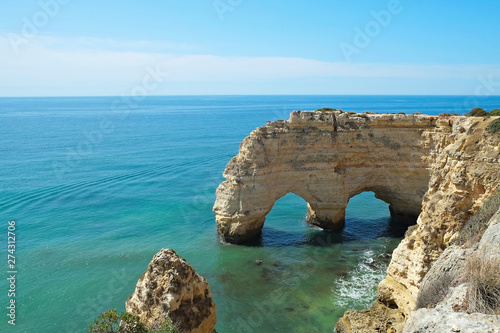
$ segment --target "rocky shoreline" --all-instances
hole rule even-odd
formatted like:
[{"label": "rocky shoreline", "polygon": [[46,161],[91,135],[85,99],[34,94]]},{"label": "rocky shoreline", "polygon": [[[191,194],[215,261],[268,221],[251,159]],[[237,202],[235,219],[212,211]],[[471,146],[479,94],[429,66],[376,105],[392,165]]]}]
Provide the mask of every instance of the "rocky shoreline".
[{"label": "rocky shoreline", "polygon": [[[325,229],[341,229],[348,199],[364,191],[374,191],[378,197],[390,204],[391,214],[401,223],[417,222],[408,229],[403,240],[394,252],[384,280],[379,283],[377,300],[370,309],[360,311],[350,310],[335,324],[338,333],[361,332],[500,332],[500,322],[494,314],[471,313],[467,298],[471,291],[471,282],[461,276],[467,258],[481,254],[480,265],[487,260],[500,260],[500,210],[487,221],[483,238],[466,246],[459,241],[465,224],[500,188],[500,133],[490,133],[486,127],[498,117],[476,117],[409,115],[384,115],[345,113],[341,111],[309,112],[294,111],[289,120],[274,122],[259,128],[242,142],[239,154],[230,161],[223,175],[227,180],[219,186],[214,207],[219,234],[225,241],[239,243],[259,235],[267,214],[276,200],[290,191],[299,195],[308,202],[308,222]],[[127,310],[138,315],[141,319],[150,324],[167,316],[185,332],[213,332],[215,324],[215,309],[207,283],[185,261],[170,250],[163,250],[156,255],[137,285],[137,289],[127,302]],[[457,272],[445,290],[443,299],[416,309],[422,292],[452,272]]]},{"label": "rocky shoreline", "polygon": [[[404,239],[395,251],[387,272],[387,277],[380,283],[377,302],[368,311],[348,311],[337,326],[339,332],[373,332],[390,327],[393,332],[400,332],[406,320],[414,309],[420,286],[427,273],[445,249],[454,243],[467,220],[479,209],[486,200],[500,189],[500,135],[489,133],[487,127],[496,117],[477,117],[410,115],[399,114],[395,115],[347,113],[340,111],[294,111],[288,120],[274,122],[259,128],[242,141],[239,154],[230,161],[223,175],[228,180],[219,186],[214,207],[219,233],[224,240],[237,243],[258,235],[268,213],[275,201],[290,191],[304,198],[308,203],[308,222],[326,229],[342,228],[345,208],[349,198],[362,191],[371,190],[380,198],[390,204],[392,215],[403,221],[418,214],[417,224],[409,228]],[[352,330],[356,322],[363,328]]]}]

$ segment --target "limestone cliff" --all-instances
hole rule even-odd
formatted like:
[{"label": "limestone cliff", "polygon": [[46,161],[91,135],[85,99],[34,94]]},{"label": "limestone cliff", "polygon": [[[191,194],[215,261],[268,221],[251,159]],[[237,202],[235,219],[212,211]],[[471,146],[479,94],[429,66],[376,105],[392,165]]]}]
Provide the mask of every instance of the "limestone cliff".
[{"label": "limestone cliff", "polygon": [[262,228],[267,214],[277,199],[291,192],[301,196],[308,204],[308,222],[326,229],[342,229],[347,203],[351,197],[364,191],[374,191],[377,197],[389,203],[393,218],[407,223],[418,218],[416,225],[409,228],[403,241],[394,252],[386,277],[379,285],[378,300],[370,310],[347,312],[337,325],[338,332],[367,332],[384,331],[401,332],[406,319],[414,309],[419,288],[425,275],[444,250],[454,242],[467,219],[500,187],[500,134],[491,134],[485,130],[492,118],[440,117],[421,115],[381,115],[334,112],[296,112],[292,113],[290,119],[271,123],[259,128],[242,141],[239,153],[227,165],[224,176],[227,180],[219,186],[214,207],[219,234],[227,242],[238,243],[257,236]]},{"label": "limestone cliff", "polygon": [[[475,260],[480,259],[482,268],[487,277],[486,281],[497,283],[496,288],[498,290],[498,278],[500,274],[498,264],[500,260],[500,209],[491,219],[487,229],[479,242],[467,248],[455,245],[448,247],[439,258],[426,275],[422,283],[419,293],[419,303],[423,301],[431,304],[420,304],[421,308],[411,314],[402,333],[446,332],[455,332],[470,333],[477,332],[500,333],[500,319],[499,315],[475,312],[471,305],[471,295],[475,294],[474,289],[475,281],[470,281],[470,268],[477,268]],[[490,276],[496,274],[497,279],[490,280]],[[488,263],[493,265],[488,268]],[[496,305],[500,304],[499,298]]]},{"label": "limestone cliff", "polygon": [[216,308],[207,281],[195,272],[193,268],[181,257],[175,251],[168,249],[163,249],[152,258],[147,270],[140,278],[137,284],[136,289],[126,302],[126,310],[136,315],[149,327],[162,323],[168,316],[181,332],[192,333],[213,333],[216,322]]},{"label": "limestone cliff", "polygon": [[394,252],[392,260],[388,269],[388,277],[379,285],[379,298],[388,303],[395,302],[407,316],[413,308],[420,284],[425,275],[432,265],[443,251],[447,247],[455,240],[467,219],[491,196],[500,188],[500,134],[489,134],[485,129],[490,120],[479,118],[462,118],[455,119],[451,135],[446,139],[450,142],[435,160],[428,190],[424,197],[422,205],[422,211],[417,222],[417,226],[410,228],[402,242]]},{"label": "limestone cliff", "polygon": [[392,216],[396,219],[409,224],[414,223],[421,210],[422,197],[427,190],[433,161],[446,142],[450,129],[451,119],[420,115],[383,115],[334,112],[306,112],[294,111],[289,120],[273,122],[252,132],[241,144],[239,154],[230,161],[224,172],[225,181],[217,188],[217,198],[214,206],[219,234],[228,242],[239,243],[257,236],[262,229],[266,216],[279,198],[291,192],[301,196],[308,204],[308,222],[325,229],[339,229],[343,227],[346,207],[350,198],[364,191],[373,191],[377,197],[389,203]]},{"label": "limestone cliff", "polygon": [[492,315],[488,315],[480,313],[476,313],[458,312],[453,309],[457,306],[456,302],[464,299],[467,291],[464,284],[451,289],[447,299],[442,302],[432,309],[422,308],[412,314],[408,320],[402,332],[405,333],[436,333],[449,332],[472,333],[500,333],[500,317]]},{"label": "limestone cliff", "polygon": [[[410,228],[401,243],[394,252],[386,277],[379,285],[379,301],[391,308],[396,308],[401,311],[404,321],[414,309],[416,300],[423,278],[445,249],[454,242],[467,219],[491,196],[500,188],[500,134],[489,134],[485,129],[491,119],[458,117],[454,119],[451,133],[445,139],[444,148],[437,152],[432,163],[432,172],[428,190],[423,199],[422,211],[417,221],[417,225]],[[358,312],[354,318],[348,312],[337,325],[338,332],[351,332],[343,327],[348,327],[351,320],[359,321],[362,314]],[[364,332],[374,332],[368,326]]]}]

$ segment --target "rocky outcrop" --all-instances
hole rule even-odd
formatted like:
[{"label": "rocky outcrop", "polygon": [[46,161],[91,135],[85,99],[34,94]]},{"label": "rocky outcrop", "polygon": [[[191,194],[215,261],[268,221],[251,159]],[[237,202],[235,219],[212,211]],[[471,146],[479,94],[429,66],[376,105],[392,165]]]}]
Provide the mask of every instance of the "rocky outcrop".
[{"label": "rocky outcrop", "polygon": [[[276,200],[291,192],[301,196],[308,204],[308,222],[326,229],[338,229],[343,227],[346,206],[351,197],[364,191],[374,191],[377,197],[389,203],[393,217],[403,222],[413,221],[418,215],[417,224],[409,228],[403,241],[394,252],[386,277],[379,285],[378,300],[370,310],[347,312],[337,326],[338,332],[373,332],[385,326],[398,333],[415,307],[415,301],[424,277],[445,249],[453,243],[467,220],[500,186],[500,133],[490,134],[485,128],[495,118],[437,117],[422,115],[381,115],[334,112],[297,112],[292,113],[290,119],[271,123],[259,128],[242,141],[239,153],[227,165],[224,176],[227,180],[219,186],[214,207],[219,234],[226,242],[239,243],[259,235],[267,215]],[[364,327],[364,331],[351,329],[352,327]]]},{"label": "rocky outcrop", "polygon": [[[453,310],[453,302],[445,302],[432,309],[424,308],[414,312],[408,320],[402,332],[405,333],[438,333],[449,332],[472,333],[500,333],[500,318],[497,316],[488,315],[480,313],[473,313],[457,312]],[[449,299],[452,300],[461,300],[465,295],[465,288],[457,287],[452,290]]]},{"label": "rocky outcrop", "polygon": [[369,333],[378,332],[386,332],[390,333],[402,331],[405,325],[405,319],[402,313],[397,309],[391,309],[379,301],[376,301],[370,308],[362,311],[348,310],[343,317],[337,322],[335,327],[337,332]]},{"label": "rocky outcrop", "polygon": [[260,233],[267,215],[277,200],[290,192],[301,196],[307,203],[307,221],[324,229],[341,229],[344,224],[345,210],[350,198],[364,191],[373,191],[377,197],[389,203],[392,217],[405,223],[414,223],[421,210],[422,197],[427,190],[432,164],[442,148],[447,144],[453,118],[442,118],[423,115],[391,115],[344,113],[340,111],[324,112],[307,112],[293,111],[289,120],[272,122],[252,132],[241,144],[239,154],[230,161],[224,172],[225,181],[217,188],[217,198],[214,206],[219,234],[226,242],[239,243],[255,237]]},{"label": "rocky outcrop", "polygon": [[[423,199],[422,211],[417,221],[417,225],[409,228],[403,240],[394,252],[387,273],[387,277],[380,283],[378,297],[379,301],[391,308],[398,308],[406,319],[415,308],[415,302],[424,278],[439,257],[457,238],[466,221],[479,209],[486,199],[492,196],[500,187],[500,135],[487,132],[486,127],[493,119],[456,117],[453,121],[451,132],[444,140],[445,146],[434,154],[429,188]],[[359,320],[346,313],[342,321]]]},{"label": "rocky outcrop", "polygon": [[181,257],[175,251],[168,249],[163,249],[155,255],[149,265],[147,270],[140,278],[133,293],[126,302],[126,310],[136,315],[149,327],[163,323],[168,316],[174,324],[181,332],[192,333],[213,333],[216,322],[216,308],[207,281],[195,272],[193,268]]},{"label": "rocky outcrop", "polygon": [[[469,249],[453,245],[447,248],[428,272],[422,282],[419,293],[419,306],[423,307],[411,313],[403,331],[404,333],[437,332],[470,332],[483,332],[500,333],[500,317],[496,315],[479,313],[471,311],[470,307],[471,283],[467,278],[466,269],[466,262],[480,257],[483,261],[492,260],[500,261],[500,209],[489,222],[488,227],[479,243],[473,244]],[[497,274],[500,267],[492,267]]]},{"label": "rocky outcrop", "polygon": [[[500,188],[500,135],[490,135],[485,129],[490,120],[484,120],[480,118],[458,118],[454,123],[452,132],[448,138],[450,144],[436,157],[428,190],[423,199],[422,210],[416,226],[410,229],[402,242],[394,252],[393,257],[388,269],[388,279],[384,280],[379,287],[379,297],[387,302],[395,302],[408,315],[413,308],[420,284],[427,272],[443,251],[456,240],[464,224],[472,214],[478,210],[484,202]],[[394,289],[394,280],[398,283],[397,287],[402,287],[408,293],[396,295],[389,290]]]}]

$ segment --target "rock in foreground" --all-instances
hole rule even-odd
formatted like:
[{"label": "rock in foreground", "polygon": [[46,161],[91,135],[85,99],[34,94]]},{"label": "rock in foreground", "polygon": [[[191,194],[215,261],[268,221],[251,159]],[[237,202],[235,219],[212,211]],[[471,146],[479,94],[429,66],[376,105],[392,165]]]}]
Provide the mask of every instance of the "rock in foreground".
[{"label": "rock in foreground", "polygon": [[214,328],[216,323],[216,307],[206,279],[197,274],[189,264],[172,249],[163,249],[152,258],[147,270],[140,278],[133,293],[126,302],[126,310],[138,316],[140,320],[150,327],[164,322],[166,317],[170,318],[174,324],[181,332],[192,333],[210,333],[215,332]]}]

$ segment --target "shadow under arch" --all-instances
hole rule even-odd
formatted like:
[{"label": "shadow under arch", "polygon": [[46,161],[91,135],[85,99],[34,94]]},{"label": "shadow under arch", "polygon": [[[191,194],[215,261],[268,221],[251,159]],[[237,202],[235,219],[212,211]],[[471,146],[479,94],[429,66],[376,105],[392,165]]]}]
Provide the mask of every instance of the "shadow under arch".
[{"label": "shadow under arch", "polygon": [[351,240],[385,237],[398,238],[402,238],[409,225],[396,221],[391,215],[388,202],[374,192],[369,190],[365,190],[354,195],[350,198],[346,209],[345,226],[342,232],[344,241]]},{"label": "shadow under arch", "polygon": [[397,222],[391,217],[388,203],[376,197],[375,193],[371,191],[362,191],[350,197],[346,212],[346,221],[345,226],[342,230],[334,231],[325,230],[311,225],[306,222],[307,201],[299,195],[292,192],[287,193],[275,201],[274,205],[266,216],[266,221],[259,237],[243,243],[240,245],[255,247],[315,246],[325,247],[341,243],[365,239],[372,239],[382,237],[402,238],[408,226]]},{"label": "shadow under arch", "polygon": [[309,227],[306,223],[307,201],[301,196],[292,192],[288,192],[275,201],[272,208],[266,216],[266,222],[263,227],[259,237],[253,239],[243,243],[241,245],[263,247],[280,247],[287,246],[304,245],[308,244],[308,235],[307,230]]}]

